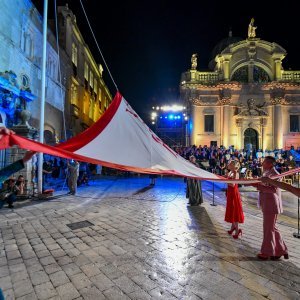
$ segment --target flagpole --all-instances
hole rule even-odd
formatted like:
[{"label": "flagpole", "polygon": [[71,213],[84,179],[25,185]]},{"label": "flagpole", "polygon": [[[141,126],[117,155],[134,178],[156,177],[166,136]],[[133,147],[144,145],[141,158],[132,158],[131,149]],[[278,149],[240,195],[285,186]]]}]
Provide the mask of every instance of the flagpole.
[{"label": "flagpole", "polygon": [[[40,123],[39,138],[39,142],[42,143],[44,142],[44,119],[45,101],[45,97],[46,75],[46,60],[47,38],[47,22],[48,4],[48,0],[44,0],[43,24],[43,42],[42,55],[42,59],[41,74],[42,72],[41,81],[41,92],[40,115]],[[43,153],[39,153],[38,160],[38,194],[40,195],[42,194],[43,178]]]}]

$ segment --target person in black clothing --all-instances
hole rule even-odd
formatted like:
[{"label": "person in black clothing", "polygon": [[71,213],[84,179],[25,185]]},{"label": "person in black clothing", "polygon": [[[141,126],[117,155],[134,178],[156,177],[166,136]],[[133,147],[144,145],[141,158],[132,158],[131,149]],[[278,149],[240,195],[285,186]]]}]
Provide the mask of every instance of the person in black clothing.
[{"label": "person in black clothing", "polygon": [[16,180],[12,178],[10,178],[3,183],[3,189],[1,193],[6,193],[4,199],[7,203],[8,204],[8,208],[14,208],[13,202],[17,201],[16,200],[16,196],[18,191],[16,185]]},{"label": "person in black clothing", "polygon": [[[34,151],[27,151],[24,156],[23,159],[21,159],[13,163],[12,163],[0,170],[0,183],[1,183],[5,181],[13,174],[19,171],[24,168],[24,164],[30,160],[35,153]],[[0,210],[3,206],[4,202],[8,202],[6,198],[10,195],[4,190],[2,190],[0,194]],[[0,142],[4,135],[8,135],[15,134],[14,132],[4,127],[0,127]],[[10,208],[14,207],[13,206],[11,201],[10,199],[8,203]],[[9,182],[8,186],[11,186],[13,182]]]}]

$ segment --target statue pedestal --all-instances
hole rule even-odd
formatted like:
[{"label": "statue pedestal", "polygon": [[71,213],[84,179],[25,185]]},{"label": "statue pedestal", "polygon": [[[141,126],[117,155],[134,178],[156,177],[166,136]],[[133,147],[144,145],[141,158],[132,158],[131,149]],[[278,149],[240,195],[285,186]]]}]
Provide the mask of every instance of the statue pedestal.
[{"label": "statue pedestal", "polygon": [[191,77],[191,81],[195,81],[196,79],[197,70],[193,69],[191,69],[190,72]]}]

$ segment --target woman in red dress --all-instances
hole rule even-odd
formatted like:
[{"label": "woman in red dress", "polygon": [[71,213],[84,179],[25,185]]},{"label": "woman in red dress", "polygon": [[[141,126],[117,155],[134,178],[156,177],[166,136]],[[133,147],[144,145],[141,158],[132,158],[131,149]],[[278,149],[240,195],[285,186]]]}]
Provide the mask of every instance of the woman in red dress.
[{"label": "woman in red dress", "polygon": [[[244,223],[244,213],[243,213],[241,197],[238,189],[238,185],[229,183],[228,184],[226,195],[227,200],[226,204],[225,221],[231,223],[231,228],[228,232],[228,234],[232,234],[234,231],[233,238],[238,240],[239,235],[242,235],[242,231],[239,227],[239,223]],[[233,160],[229,163],[228,168],[229,172],[227,177],[230,179],[239,179],[239,173],[238,171],[240,167],[239,161]]]}]

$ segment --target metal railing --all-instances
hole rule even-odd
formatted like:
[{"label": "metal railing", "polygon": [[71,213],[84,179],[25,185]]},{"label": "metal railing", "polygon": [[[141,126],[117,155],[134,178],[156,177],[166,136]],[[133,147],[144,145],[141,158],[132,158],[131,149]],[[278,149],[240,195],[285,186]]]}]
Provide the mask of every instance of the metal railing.
[{"label": "metal railing", "polygon": [[282,74],[282,81],[289,81],[296,82],[300,82],[300,71],[284,71]]}]

